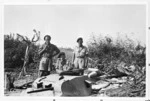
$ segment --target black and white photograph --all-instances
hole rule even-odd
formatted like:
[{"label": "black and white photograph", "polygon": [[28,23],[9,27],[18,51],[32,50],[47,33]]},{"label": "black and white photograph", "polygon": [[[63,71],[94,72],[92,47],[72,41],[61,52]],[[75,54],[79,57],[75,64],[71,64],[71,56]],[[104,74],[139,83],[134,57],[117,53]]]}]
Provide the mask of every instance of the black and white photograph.
[{"label": "black and white photograph", "polygon": [[147,23],[147,4],[145,3],[137,4],[131,3],[119,4],[115,3],[111,4],[104,4],[19,4],[4,4],[3,9],[3,34],[4,52],[3,81],[3,91],[5,97],[11,96],[15,97],[19,96],[30,97],[71,97],[112,98],[118,97],[125,98],[127,97],[132,98],[144,98],[148,96],[146,92],[146,86],[148,85],[146,76],[148,63],[147,62],[147,32],[148,28]]}]

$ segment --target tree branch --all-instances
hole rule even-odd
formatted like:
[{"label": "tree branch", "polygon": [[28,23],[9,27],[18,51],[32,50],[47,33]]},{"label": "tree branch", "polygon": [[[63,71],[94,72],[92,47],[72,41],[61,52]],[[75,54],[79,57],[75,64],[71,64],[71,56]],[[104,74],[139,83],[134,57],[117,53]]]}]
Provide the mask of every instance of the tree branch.
[{"label": "tree branch", "polygon": [[[34,33],[35,31],[35,33],[32,39],[32,42],[37,42],[40,38],[40,31],[37,32],[34,28],[33,31]],[[36,41],[35,39],[34,41],[35,37],[37,37]]]}]

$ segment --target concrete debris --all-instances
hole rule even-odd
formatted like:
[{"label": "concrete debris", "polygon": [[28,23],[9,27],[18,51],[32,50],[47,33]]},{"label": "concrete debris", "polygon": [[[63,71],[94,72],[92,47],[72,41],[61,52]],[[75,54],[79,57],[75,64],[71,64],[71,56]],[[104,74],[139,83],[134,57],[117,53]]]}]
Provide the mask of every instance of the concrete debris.
[{"label": "concrete debris", "polygon": [[63,97],[64,96],[87,96],[91,95],[91,91],[92,91],[91,85],[85,82],[86,79],[87,81],[88,77],[86,76],[79,76],[81,77],[77,77],[71,80],[66,81],[62,84],[61,88]]}]

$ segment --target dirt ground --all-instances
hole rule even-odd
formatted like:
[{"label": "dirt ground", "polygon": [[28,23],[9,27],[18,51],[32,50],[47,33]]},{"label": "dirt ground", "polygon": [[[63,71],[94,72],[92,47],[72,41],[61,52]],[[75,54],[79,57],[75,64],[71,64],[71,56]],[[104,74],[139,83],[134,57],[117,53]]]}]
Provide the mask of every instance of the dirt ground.
[{"label": "dirt ground", "polygon": [[[48,76],[48,77],[45,81],[45,82],[50,81],[50,82],[54,81],[53,83],[55,84],[56,92],[55,90],[55,94],[54,96],[53,91],[46,91],[37,93],[27,94],[27,91],[29,91],[33,88],[32,87],[25,89],[15,89],[12,91],[5,91],[5,96],[48,96],[52,97],[55,96],[59,96],[63,95],[61,93],[61,88],[60,88],[63,81],[61,82],[55,80],[59,77],[55,76],[58,74],[54,74],[50,76]],[[97,89],[102,88],[101,90],[94,92],[93,91],[91,96],[94,97],[96,96],[99,97],[97,96],[101,97],[105,97],[109,95],[114,91],[109,89],[117,89],[119,90],[113,90],[116,92],[119,91],[117,92],[121,91],[121,88],[119,89],[120,85],[118,84],[111,84],[107,87],[103,87],[108,85],[108,82],[100,80],[95,83],[97,84],[92,85],[93,90],[94,89]],[[14,85],[17,86],[24,84],[24,83],[32,81],[34,79],[31,77],[26,77],[26,78],[18,80],[14,82]],[[70,76],[68,76],[64,78],[70,79],[73,77]],[[118,79],[114,79],[114,80],[112,79],[113,82],[118,81]],[[124,79],[120,79],[121,83],[123,80]]]},{"label": "dirt ground", "polygon": [[12,91],[5,91],[4,94],[6,96],[20,96],[21,92],[26,91],[21,89],[20,89],[16,89]]},{"label": "dirt ground", "polygon": [[[106,81],[102,80],[97,81],[96,84],[92,85],[92,89],[99,89],[98,91],[95,92],[95,91],[89,96],[94,97],[119,97],[140,96],[142,97],[145,96],[145,90],[140,91],[142,92],[132,93],[131,95],[130,83],[129,81],[128,83],[126,78],[121,78],[115,79],[117,78],[111,78],[113,79],[109,79],[106,83]],[[7,96],[48,96],[52,97],[55,96],[60,96],[62,95],[61,92],[57,92],[56,90],[55,95],[53,91],[46,91],[38,93],[31,94],[27,94],[27,91],[32,89],[30,88],[32,87],[26,87],[28,88],[20,89],[14,89],[11,91],[4,91],[4,95]],[[37,70],[33,70],[35,69],[29,71],[32,71],[28,73],[31,74],[27,76],[23,76],[18,80],[17,81],[18,73],[15,74],[14,72],[13,77],[14,75],[15,79],[14,85],[17,86],[25,84],[25,83],[35,81],[37,78]],[[61,83],[63,82],[59,82],[54,79],[56,79],[55,75],[59,75],[54,72],[49,77],[47,81],[49,80],[50,81],[56,81],[54,82],[56,89],[57,87],[60,91]],[[108,85],[108,81],[115,82],[113,83]],[[133,87],[131,88],[134,89],[141,89],[139,88]],[[114,83],[116,82],[123,82],[121,83]],[[139,87],[141,86],[142,87],[143,85],[139,85]],[[67,77],[70,78],[70,76]],[[102,88],[100,89],[98,88]],[[105,87],[106,86],[108,87]]]}]

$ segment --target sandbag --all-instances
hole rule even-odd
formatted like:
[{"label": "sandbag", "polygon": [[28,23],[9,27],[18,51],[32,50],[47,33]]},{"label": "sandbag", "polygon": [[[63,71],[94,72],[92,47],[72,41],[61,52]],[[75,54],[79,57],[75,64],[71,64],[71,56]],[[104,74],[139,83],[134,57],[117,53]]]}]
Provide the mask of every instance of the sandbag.
[{"label": "sandbag", "polygon": [[63,82],[61,86],[62,96],[87,96],[91,95],[92,89],[91,85],[88,84],[84,81],[88,79],[88,77],[86,76],[79,76],[81,77],[77,77],[73,79],[65,81],[66,82]]}]

